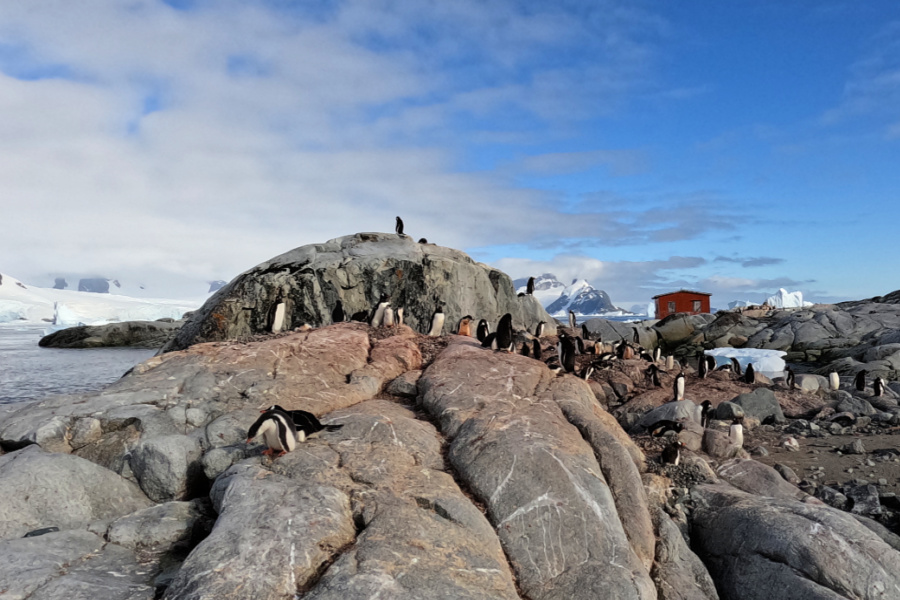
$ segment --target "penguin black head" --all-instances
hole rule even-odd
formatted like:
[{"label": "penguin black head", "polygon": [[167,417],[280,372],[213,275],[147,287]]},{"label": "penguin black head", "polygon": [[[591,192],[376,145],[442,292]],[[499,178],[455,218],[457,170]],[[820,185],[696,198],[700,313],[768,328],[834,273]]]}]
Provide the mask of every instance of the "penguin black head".
[{"label": "penguin black head", "polygon": [[428,243],[426,238],[423,237],[418,240],[418,243],[422,244],[426,244]]}]

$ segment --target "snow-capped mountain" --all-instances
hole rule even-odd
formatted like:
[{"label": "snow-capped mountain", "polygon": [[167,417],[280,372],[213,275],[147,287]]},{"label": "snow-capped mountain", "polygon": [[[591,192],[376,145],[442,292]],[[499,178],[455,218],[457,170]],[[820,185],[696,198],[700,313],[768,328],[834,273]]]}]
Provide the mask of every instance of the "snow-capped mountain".
[{"label": "snow-capped mountain", "polygon": [[179,318],[185,313],[199,307],[205,299],[181,300],[139,298],[107,293],[95,293],[55,288],[40,288],[25,284],[5,274],[0,274],[0,323],[15,323],[28,324],[52,323],[58,327],[83,324],[92,325],[121,321],[138,320],[153,320],[161,318]]},{"label": "snow-capped mountain", "polygon": [[[600,315],[612,313],[624,315],[629,313],[613,305],[607,293],[596,289],[583,279],[575,279],[570,286],[566,286],[552,274],[547,273],[535,278],[535,288],[534,295],[541,303],[550,315],[556,317],[565,317],[570,309],[577,315]],[[527,277],[513,281],[519,292],[525,292],[527,284]]]}]

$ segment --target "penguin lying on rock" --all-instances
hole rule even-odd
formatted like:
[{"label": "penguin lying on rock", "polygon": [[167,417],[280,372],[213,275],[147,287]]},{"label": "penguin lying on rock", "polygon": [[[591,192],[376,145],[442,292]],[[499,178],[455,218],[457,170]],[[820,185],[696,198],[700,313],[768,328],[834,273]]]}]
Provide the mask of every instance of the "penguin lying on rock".
[{"label": "penguin lying on rock", "polygon": [[336,431],[342,428],[344,424],[334,425],[323,425],[312,413],[301,410],[288,411],[278,405],[273,405],[259,412],[264,413],[275,411],[283,413],[289,417],[295,426],[298,441],[303,442],[308,438],[314,434],[324,430],[329,432]]}]

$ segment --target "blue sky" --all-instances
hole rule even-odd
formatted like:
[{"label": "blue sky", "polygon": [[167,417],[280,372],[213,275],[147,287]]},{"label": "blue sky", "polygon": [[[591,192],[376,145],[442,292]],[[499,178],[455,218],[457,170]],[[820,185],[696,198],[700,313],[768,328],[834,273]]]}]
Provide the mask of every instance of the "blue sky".
[{"label": "blue sky", "polygon": [[195,294],[206,280],[225,279],[290,248],[359,231],[392,231],[394,215],[403,215],[409,234],[463,250],[518,277],[550,271],[564,280],[584,276],[620,305],[644,304],[657,293],[685,287],[712,291],[714,307],[736,299],[761,300],[782,286],[823,302],[874,296],[900,288],[900,255],[889,236],[900,215],[900,4],[885,1],[849,2],[482,1],[364,0],[351,1],[101,0],[79,3],[48,1],[0,5],[0,209],[5,227],[0,244],[0,271],[36,285],[48,285],[56,275],[100,275],[141,282],[162,297]]}]

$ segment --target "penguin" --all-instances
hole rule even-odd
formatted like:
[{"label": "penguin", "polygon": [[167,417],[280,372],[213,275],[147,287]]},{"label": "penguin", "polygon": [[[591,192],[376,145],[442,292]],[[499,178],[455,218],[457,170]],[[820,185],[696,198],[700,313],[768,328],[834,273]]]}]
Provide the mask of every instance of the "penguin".
[{"label": "penguin", "polygon": [[389,305],[389,296],[386,294],[382,294],[378,304],[376,306],[369,324],[374,327],[378,327],[382,325],[385,310]]},{"label": "penguin", "polygon": [[579,375],[580,379],[589,380],[595,369],[594,365],[591,362],[584,366],[584,367]]},{"label": "penguin", "polygon": [[640,338],[638,328],[634,327],[633,330],[633,343],[638,346],[640,345]]},{"label": "penguin", "polygon": [[867,370],[863,369],[857,373],[854,380],[854,384],[857,391],[864,391],[866,387],[866,380]]},{"label": "penguin", "polygon": [[715,371],[717,368],[717,362],[715,357],[711,356],[706,356],[707,366],[707,370],[710,372]]},{"label": "penguin", "polygon": [[557,346],[558,355],[560,364],[564,371],[570,373],[575,371],[575,352],[576,348],[575,343],[571,337],[564,332],[559,335],[559,340]]},{"label": "penguin", "polygon": [[466,336],[471,337],[471,322],[472,318],[469,314],[460,319],[457,328],[457,335]]},{"label": "penguin", "polygon": [[579,336],[575,336],[576,348],[576,353],[580,355],[585,355],[585,347],[583,339]]},{"label": "penguin", "polygon": [[266,412],[279,411],[289,416],[295,427],[298,441],[303,443],[308,438],[314,434],[324,430],[330,432],[336,431],[342,428],[344,424],[332,425],[324,425],[317,419],[315,415],[307,411],[299,410],[289,411],[284,409],[278,405],[273,405],[259,412],[265,414]]},{"label": "penguin", "polygon": [[485,334],[485,338],[481,342],[481,347],[486,348],[491,348],[496,349],[495,344],[496,346],[496,332]]},{"label": "penguin", "polygon": [[485,319],[481,319],[478,324],[476,330],[476,338],[483,343],[490,332],[489,325]]},{"label": "penguin", "polygon": [[395,230],[397,235],[402,236],[404,235],[403,228],[404,230],[404,225],[402,219],[398,216],[396,217],[396,221]]},{"label": "penguin", "polygon": [[795,389],[796,384],[795,379],[795,373],[789,366],[786,370],[786,383],[787,387],[791,390]]},{"label": "penguin", "polygon": [[653,354],[653,358],[654,362],[658,362],[660,360],[661,356],[661,347],[658,346],[654,349]]},{"label": "penguin", "polygon": [[755,371],[752,363],[748,363],[748,365],[744,373],[743,377],[743,381],[748,384],[754,384],[756,380],[755,377]]},{"label": "penguin", "polygon": [[389,327],[393,327],[395,323],[394,316],[394,310],[389,306],[385,308],[384,315],[384,326]]},{"label": "penguin", "polygon": [[652,424],[647,428],[649,433],[653,437],[661,437],[669,431],[673,431],[677,433],[681,432],[684,427],[683,423],[675,421],[663,419]]},{"label": "penguin", "polygon": [[670,355],[666,357],[666,371],[670,371],[674,369],[675,361],[674,356]]},{"label": "penguin", "polygon": [[526,294],[529,295],[533,295],[534,291],[535,278],[533,277],[529,277],[526,288]]},{"label": "penguin", "polygon": [[589,340],[590,338],[590,333],[585,323],[582,323],[581,327],[582,331],[582,336],[583,340]]},{"label": "penguin", "polygon": [[829,383],[832,390],[838,390],[840,386],[840,377],[836,371],[831,371],[829,374]]},{"label": "penguin", "polygon": [[663,387],[659,378],[659,369],[656,364],[651,364],[645,372],[650,378],[652,383],[656,387]]},{"label": "penguin", "polygon": [[544,329],[545,325],[545,321],[540,321],[536,327],[534,337],[539,338],[543,336]]},{"label": "penguin", "polygon": [[492,348],[509,352],[512,352],[515,341],[514,338],[514,333],[512,325],[512,315],[509,313],[505,313],[498,323],[496,335]]},{"label": "penguin", "polygon": [[729,438],[732,444],[738,447],[742,447],[743,443],[743,425],[742,427],[743,417],[735,417],[731,426],[730,427]]},{"label": "penguin", "polygon": [[369,318],[369,311],[360,311],[351,315],[350,320],[356,322],[364,322],[362,323],[368,322]]},{"label": "penguin", "polygon": [[729,362],[715,368],[715,371],[729,372],[733,372],[734,371],[734,367],[733,363]]},{"label": "penguin", "polygon": [[710,419],[710,414],[712,410],[712,404],[709,400],[705,400],[701,405],[700,418],[700,424],[704,429],[708,427]]},{"label": "penguin", "polygon": [[[291,417],[281,410],[266,410],[248,430],[247,444],[251,443],[255,437],[261,434],[268,448],[262,454],[279,457],[291,451],[296,447],[297,439],[297,430]],[[275,456],[275,451],[279,452]]]},{"label": "penguin", "polygon": [[432,316],[430,329],[428,335],[432,337],[436,337],[440,336],[442,331],[445,317],[442,309],[442,305],[438,304],[436,309]]},{"label": "penguin", "polygon": [[600,355],[603,351],[603,344],[599,340],[595,340],[592,348],[591,353],[596,356],[596,355]]},{"label": "penguin", "polygon": [[577,329],[576,328],[576,318],[575,313],[571,310],[569,310],[568,313],[569,327],[573,330]]},{"label": "penguin", "polygon": [[674,398],[675,401],[680,401],[684,399],[685,387],[685,375],[682,370],[676,377],[673,384]]},{"label": "penguin", "polygon": [[403,307],[401,307],[396,310],[396,322],[397,326],[402,326],[404,323],[404,311]]},{"label": "penguin", "polygon": [[734,373],[740,378],[743,374],[741,366],[739,362],[736,358],[732,357],[730,359],[733,369]]},{"label": "penguin", "polygon": [[343,322],[345,319],[345,315],[342,304],[341,300],[337,300],[335,307],[332,312],[332,322],[335,323]]},{"label": "penguin", "polygon": [[652,363],[654,362],[653,359],[652,355],[651,355],[645,351],[641,351],[639,354],[639,359]]},{"label": "penguin", "polygon": [[674,466],[678,466],[680,462],[681,449],[684,447],[684,443],[680,441],[676,440],[664,448],[661,454],[661,460],[663,464],[670,464]]},{"label": "penguin", "polygon": [[528,345],[526,341],[522,347],[520,351],[520,354],[526,357],[530,357],[530,350]]},{"label": "penguin", "polygon": [[420,238],[418,241],[419,244],[426,244],[428,243],[427,239],[423,237],[424,238]]},{"label": "penguin", "polygon": [[884,379],[879,376],[874,379],[873,384],[873,396],[877,397],[881,397],[884,393],[885,385]]},{"label": "penguin", "polygon": [[535,359],[541,360],[542,356],[542,351],[539,339],[534,339],[532,343],[533,347],[532,348],[532,354]]},{"label": "penguin", "polygon": [[698,374],[701,379],[705,379],[707,376],[709,368],[708,367],[708,363],[705,356],[701,356],[698,363]]}]

